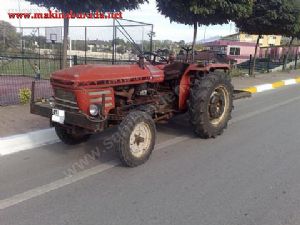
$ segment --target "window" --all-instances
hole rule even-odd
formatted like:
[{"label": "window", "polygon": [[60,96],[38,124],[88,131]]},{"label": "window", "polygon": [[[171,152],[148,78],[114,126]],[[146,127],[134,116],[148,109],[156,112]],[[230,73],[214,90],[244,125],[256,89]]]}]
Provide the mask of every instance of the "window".
[{"label": "window", "polygon": [[220,47],[219,52],[222,54],[226,54],[227,50],[227,47],[223,46],[224,47]]},{"label": "window", "polygon": [[231,47],[230,50],[230,55],[240,55],[240,48],[238,47]]}]

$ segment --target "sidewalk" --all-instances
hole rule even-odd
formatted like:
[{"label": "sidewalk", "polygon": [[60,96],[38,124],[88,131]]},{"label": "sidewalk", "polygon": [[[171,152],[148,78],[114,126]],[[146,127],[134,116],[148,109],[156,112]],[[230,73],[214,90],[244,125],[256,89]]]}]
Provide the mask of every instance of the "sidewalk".
[{"label": "sidewalk", "polygon": [[232,82],[236,90],[237,89],[244,89],[253,86],[264,84],[274,83],[275,82],[288,79],[292,79],[300,77],[300,70],[294,70],[290,72],[284,72],[286,73],[280,72],[269,73],[261,74],[257,74],[255,78],[249,77],[236,77],[232,78]]},{"label": "sidewalk", "polygon": [[20,134],[41,129],[49,128],[49,120],[46,118],[42,118],[42,117],[31,114],[30,113],[30,109],[29,104],[26,105],[1,106],[0,107],[0,138],[17,134]]},{"label": "sidewalk", "polygon": [[[30,114],[29,105],[15,105],[13,106],[0,107],[0,138],[12,135],[25,133],[41,129],[49,128],[49,119]],[[291,79],[295,78],[300,77],[300,70],[295,71],[287,72],[286,73],[280,72],[266,74],[258,74],[255,78],[249,77],[236,77],[232,79],[233,84],[236,89],[244,89],[249,87],[263,84],[272,83],[282,80]]]}]

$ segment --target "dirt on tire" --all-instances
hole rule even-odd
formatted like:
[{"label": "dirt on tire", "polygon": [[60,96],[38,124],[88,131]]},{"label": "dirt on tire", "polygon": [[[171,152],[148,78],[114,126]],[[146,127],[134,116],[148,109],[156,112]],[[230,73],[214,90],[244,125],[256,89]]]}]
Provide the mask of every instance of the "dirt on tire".
[{"label": "dirt on tire", "polygon": [[[122,164],[128,167],[136,167],[146,162],[149,158],[154,148],[156,137],[156,131],[155,124],[153,120],[148,113],[140,111],[132,111],[127,115],[121,123],[118,128],[118,132],[119,140],[116,144],[116,151],[119,157]],[[135,126],[140,123],[146,123],[149,127],[151,134],[151,138],[149,148],[139,157],[135,157],[132,153],[130,147],[130,138]]]},{"label": "dirt on tire", "polygon": [[[197,136],[205,139],[210,138],[214,138],[223,133],[224,129],[227,129],[228,122],[231,118],[231,114],[233,107],[233,88],[230,77],[225,73],[218,72],[214,72],[207,75],[196,80],[191,90],[189,102],[189,109],[190,121],[192,125]],[[216,124],[212,124],[209,114],[209,106],[211,99],[211,97],[217,87],[221,87],[225,89],[228,93],[228,97],[227,108],[224,109],[224,114],[221,120]]]}]

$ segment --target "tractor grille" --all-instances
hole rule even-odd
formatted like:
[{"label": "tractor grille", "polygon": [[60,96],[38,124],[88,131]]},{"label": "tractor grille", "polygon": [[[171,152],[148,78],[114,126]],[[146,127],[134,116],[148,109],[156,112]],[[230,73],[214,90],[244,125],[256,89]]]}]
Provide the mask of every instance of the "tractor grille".
[{"label": "tractor grille", "polygon": [[[88,93],[90,101],[90,105],[91,104],[103,105],[101,106],[105,108],[104,109],[105,113],[107,113],[115,106],[114,99],[114,94],[112,89],[104,89],[106,90],[101,90],[91,91]],[[103,98],[104,96],[104,100],[103,102]],[[103,104],[104,101],[104,106]]]},{"label": "tractor grille", "polygon": [[79,109],[77,103],[76,98],[73,92],[62,90],[64,89],[54,89],[55,99],[55,104],[60,108],[68,110],[78,111]]}]

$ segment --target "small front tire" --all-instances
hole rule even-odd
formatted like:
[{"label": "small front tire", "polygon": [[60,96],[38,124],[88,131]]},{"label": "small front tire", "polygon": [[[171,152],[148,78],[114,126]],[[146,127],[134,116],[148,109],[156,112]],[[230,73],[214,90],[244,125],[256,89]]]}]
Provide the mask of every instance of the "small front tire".
[{"label": "small front tire", "polygon": [[155,124],[152,118],[147,113],[140,111],[133,111],[128,114],[121,123],[118,128],[118,132],[119,142],[117,143],[116,150],[121,161],[123,165],[130,167],[136,167],[140,165],[145,163],[149,158],[155,146],[156,132]]},{"label": "small front tire", "polygon": [[68,145],[75,145],[88,141],[88,140],[90,136],[89,134],[75,134],[68,132],[68,130],[62,126],[57,124],[55,126],[55,131],[60,140],[64,143]]}]

